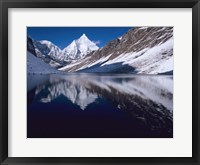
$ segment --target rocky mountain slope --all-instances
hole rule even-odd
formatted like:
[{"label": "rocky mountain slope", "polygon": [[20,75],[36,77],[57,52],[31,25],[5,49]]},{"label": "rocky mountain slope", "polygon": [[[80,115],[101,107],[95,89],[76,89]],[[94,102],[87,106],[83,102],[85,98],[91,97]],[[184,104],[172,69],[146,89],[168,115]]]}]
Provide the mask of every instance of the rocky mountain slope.
[{"label": "rocky mountain slope", "polygon": [[137,27],[131,29],[125,34],[121,37],[111,41],[105,46],[101,49],[90,53],[84,58],[71,63],[60,69],[61,70],[67,72],[110,72],[125,73],[148,74],[173,73],[173,27]]}]

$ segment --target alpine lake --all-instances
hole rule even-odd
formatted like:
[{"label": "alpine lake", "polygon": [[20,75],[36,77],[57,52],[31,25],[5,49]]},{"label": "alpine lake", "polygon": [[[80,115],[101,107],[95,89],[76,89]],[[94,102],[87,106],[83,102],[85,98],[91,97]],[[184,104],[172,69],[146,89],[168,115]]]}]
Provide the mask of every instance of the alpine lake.
[{"label": "alpine lake", "polygon": [[27,138],[173,138],[173,76],[169,75],[144,75],[122,74],[96,74],[78,73],[76,74],[50,74],[46,75],[38,74],[28,74],[27,79]]}]

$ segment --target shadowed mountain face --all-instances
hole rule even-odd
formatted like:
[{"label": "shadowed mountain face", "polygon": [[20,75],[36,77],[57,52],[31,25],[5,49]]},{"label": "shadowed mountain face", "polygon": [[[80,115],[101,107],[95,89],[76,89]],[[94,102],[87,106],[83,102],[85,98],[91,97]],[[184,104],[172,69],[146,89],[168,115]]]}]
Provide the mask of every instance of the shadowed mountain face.
[{"label": "shadowed mountain face", "polygon": [[[28,137],[111,137],[173,137],[173,80],[171,76],[144,76],[122,75],[99,75],[77,74],[75,75],[50,75],[47,81],[47,77],[46,75],[43,82],[41,76],[38,81],[36,76],[35,78],[29,76],[28,79],[32,81],[27,83],[30,87],[28,87]],[[48,132],[50,124],[52,130]],[[56,133],[52,132],[57,128]],[[40,127],[35,126],[40,125]]]},{"label": "shadowed mountain face", "polygon": [[33,40],[29,37],[27,37],[27,51],[31,52],[32,54],[36,56],[35,48],[33,42]]},{"label": "shadowed mountain face", "polygon": [[61,50],[58,48],[60,47],[58,47],[49,41],[45,40],[41,40],[43,41],[34,41],[34,44],[37,55],[39,57],[45,56],[45,57],[49,56],[49,58],[51,58],[55,60],[57,60],[57,56],[60,54]]}]

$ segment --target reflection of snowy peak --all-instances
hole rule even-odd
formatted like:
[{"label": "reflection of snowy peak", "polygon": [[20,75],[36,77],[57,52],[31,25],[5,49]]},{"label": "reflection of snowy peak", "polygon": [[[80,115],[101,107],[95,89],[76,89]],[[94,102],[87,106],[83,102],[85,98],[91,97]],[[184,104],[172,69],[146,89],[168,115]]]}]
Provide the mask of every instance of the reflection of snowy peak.
[{"label": "reflection of snowy peak", "polygon": [[[165,77],[161,76],[155,77],[148,76],[144,77],[127,77],[125,76],[121,81],[121,77],[115,76],[110,77],[108,76],[94,76],[89,77],[82,75],[78,76],[74,75],[69,76],[61,75],[51,75],[49,80],[50,84],[48,87],[44,85],[38,86],[35,93],[38,98],[37,98],[40,102],[47,103],[52,101],[61,96],[64,96],[74,104],[79,106],[83,111],[90,104],[94,102],[97,98],[102,97],[109,98],[113,101],[113,93],[118,98],[124,98],[124,103],[119,101],[123,100],[123,99],[116,101],[117,106],[121,107],[126,106],[126,102],[130,101],[135,103],[137,106],[137,101],[134,101],[134,98],[139,98],[147,101],[151,100],[157,103],[160,107],[160,105],[164,107],[170,111],[172,111],[173,108],[171,103],[173,98],[173,84],[172,86],[173,80],[169,77]],[[128,99],[124,97],[130,96],[131,100],[126,100]],[[41,95],[40,93],[45,93],[45,95]]]},{"label": "reflection of snowy peak", "polygon": [[[103,116],[105,111],[111,112],[113,106],[116,113],[123,111],[128,113],[128,116],[133,116],[135,119],[140,121],[144,124],[149,126],[153,131],[158,129],[163,131],[170,126],[170,128],[166,131],[172,132],[173,116],[173,80],[172,76],[165,76],[161,75],[155,76],[136,76],[129,74],[117,75],[99,75],[97,76],[93,74],[71,74],[63,75],[55,74],[53,75],[49,75],[48,79],[45,83],[37,81],[38,76],[33,76],[33,78],[29,79],[30,83],[28,83],[28,89],[32,88],[30,95],[32,98],[31,102],[38,102],[49,105],[56,104],[55,108],[60,105],[61,101],[66,106],[65,110],[71,113],[83,113],[90,116],[90,112],[98,115],[102,112]],[[36,84],[35,81],[39,84],[34,89],[32,84]],[[109,106],[111,109],[104,108],[104,104]],[[96,109],[93,107],[97,107],[101,107]],[[80,111],[84,109],[84,113]],[[108,105],[107,99],[110,103]]]},{"label": "reflection of snowy peak", "polygon": [[66,61],[69,60],[75,60],[83,58],[84,56],[93,51],[99,49],[97,45],[93,42],[89,40],[87,36],[84,33],[79,39],[75,40],[62,51],[61,58],[64,58],[62,59]]},{"label": "reflection of snowy peak", "polygon": [[[44,103],[50,102],[60,96],[63,96],[69,99],[72,103],[77,105],[83,110],[90,104],[94,102],[96,100],[97,96],[97,94],[94,94],[90,92],[84,87],[77,82],[76,83],[72,80],[70,81],[62,81],[56,82],[56,78],[51,78],[50,81],[53,85],[48,87],[48,94],[46,97],[40,98],[40,101]],[[42,91],[46,90],[45,86],[41,86],[40,88],[37,88],[35,93],[36,95]],[[76,84],[75,86],[74,83]]]}]

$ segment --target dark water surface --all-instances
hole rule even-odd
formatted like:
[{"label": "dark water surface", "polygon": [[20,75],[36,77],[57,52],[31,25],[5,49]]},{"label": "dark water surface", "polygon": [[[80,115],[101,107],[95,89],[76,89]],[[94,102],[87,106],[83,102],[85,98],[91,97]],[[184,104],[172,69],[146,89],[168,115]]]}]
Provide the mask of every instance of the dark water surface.
[{"label": "dark water surface", "polygon": [[159,76],[127,75],[118,75],[114,74],[106,75],[84,74],[75,74],[65,75],[53,74],[51,75],[28,75],[27,98],[27,137],[30,138],[169,138],[173,137],[173,77],[161,75]]}]

